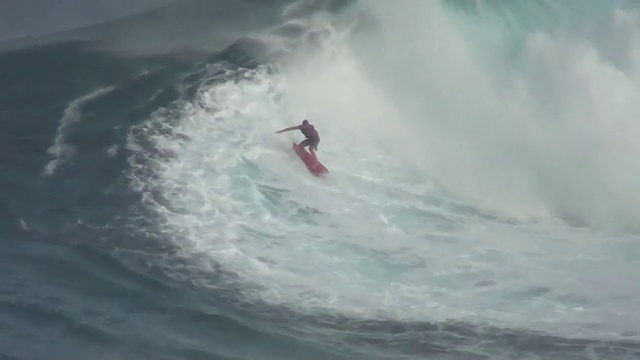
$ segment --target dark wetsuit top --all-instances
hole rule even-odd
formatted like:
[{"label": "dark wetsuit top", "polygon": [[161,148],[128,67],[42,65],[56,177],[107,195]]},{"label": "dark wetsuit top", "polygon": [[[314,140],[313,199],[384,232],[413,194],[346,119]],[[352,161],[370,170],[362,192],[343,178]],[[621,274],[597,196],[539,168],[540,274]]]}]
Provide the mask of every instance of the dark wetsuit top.
[{"label": "dark wetsuit top", "polygon": [[314,126],[310,124],[302,125],[300,129],[307,139],[308,139],[314,144],[320,143],[319,142],[319,135],[317,131],[315,130]]}]

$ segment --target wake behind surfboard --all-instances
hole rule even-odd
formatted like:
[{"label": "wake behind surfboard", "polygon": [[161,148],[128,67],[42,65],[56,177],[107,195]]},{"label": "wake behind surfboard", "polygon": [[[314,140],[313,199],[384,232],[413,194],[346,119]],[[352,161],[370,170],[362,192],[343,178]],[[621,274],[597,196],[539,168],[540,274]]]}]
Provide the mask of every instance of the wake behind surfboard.
[{"label": "wake behind surfboard", "polygon": [[316,158],[315,154],[307,152],[304,148],[297,146],[297,144],[293,143],[293,149],[303,162],[311,173],[317,176],[328,173],[328,169],[321,163]]}]

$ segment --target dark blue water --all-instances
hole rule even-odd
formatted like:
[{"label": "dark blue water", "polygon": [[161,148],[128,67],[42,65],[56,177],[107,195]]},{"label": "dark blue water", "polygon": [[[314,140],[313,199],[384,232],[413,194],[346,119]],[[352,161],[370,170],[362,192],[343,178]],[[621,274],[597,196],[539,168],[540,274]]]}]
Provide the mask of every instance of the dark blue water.
[{"label": "dark blue water", "polygon": [[[640,344],[631,341],[582,338],[572,339],[521,329],[504,328],[454,321],[439,322],[359,319],[327,311],[305,313],[250,298],[232,273],[208,256],[186,256],[178,244],[157,228],[163,223],[147,205],[151,195],[159,203],[166,201],[161,194],[150,194],[130,179],[136,176],[156,177],[151,169],[130,166],[146,161],[128,146],[132,136],[145,148],[145,135],[139,126],[160,109],[171,109],[176,103],[196,101],[196,91],[204,85],[212,65],[234,70],[247,71],[273,59],[267,45],[238,35],[222,46],[206,50],[199,45],[183,51],[174,43],[132,55],[111,48],[111,42],[92,34],[96,39],[55,42],[17,48],[0,53],[0,290],[0,358],[7,359],[306,359],[640,359]],[[279,10],[279,4],[258,5],[246,0],[242,9],[272,9],[261,14],[230,11],[231,24],[250,17],[253,30],[270,24]],[[158,12],[103,26],[108,30],[91,30],[98,34],[118,34],[139,21],[152,22]],[[328,4],[329,11],[340,11],[341,3]],[[225,6],[215,9],[216,16],[224,19]],[[199,33],[208,29],[200,17]],[[187,16],[175,10],[182,21],[189,22]],[[210,32],[218,31],[219,23],[212,23]],[[160,151],[149,144],[145,151]]]}]

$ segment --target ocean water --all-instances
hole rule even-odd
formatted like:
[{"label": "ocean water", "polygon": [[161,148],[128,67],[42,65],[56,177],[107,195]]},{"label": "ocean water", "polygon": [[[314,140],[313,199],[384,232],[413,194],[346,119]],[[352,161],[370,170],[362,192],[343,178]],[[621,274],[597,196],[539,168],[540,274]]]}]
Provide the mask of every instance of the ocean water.
[{"label": "ocean water", "polygon": [[[582,0],[480,1],[367,0],[357,1],[196,1],[182,1],[156,10],[68,32],[0,43],[0,210],[0,359],[34,359],[640,359],[640,124],[640,44],[639,11],[635,2]],[[323,178],[311,176],[290,148],[303,137],[298,133],[274,134],[278,130],[298,123],[307,117],[322,136],[317,156],[331,172]]]}]

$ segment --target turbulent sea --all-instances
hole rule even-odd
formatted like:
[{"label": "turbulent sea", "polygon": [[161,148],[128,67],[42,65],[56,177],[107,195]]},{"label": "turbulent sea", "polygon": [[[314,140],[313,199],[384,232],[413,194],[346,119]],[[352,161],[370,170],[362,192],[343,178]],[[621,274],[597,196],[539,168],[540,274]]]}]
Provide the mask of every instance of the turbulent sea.
[{"label": "turbulent sea", "polygon": [[[80,29],[0,43],[0,359],[62,359],[212,359],[336,359],[640,359],[640,10],[635,2],[605,0],[451,1],[404,0],[310,1],[191,0]],[[326,177],[313,177],[292,151],[291,142],[303,140],[300,133],[274,134],[307,118],[322,136],[317,158],[331,171]]]}]

